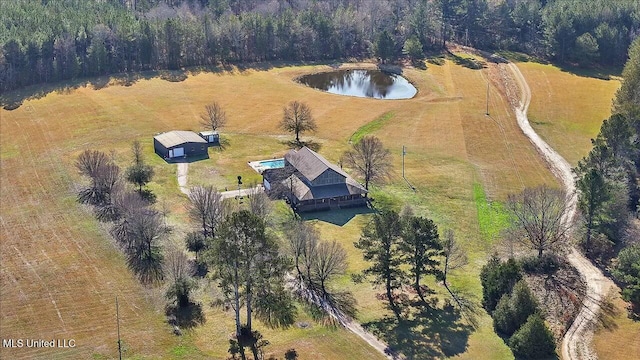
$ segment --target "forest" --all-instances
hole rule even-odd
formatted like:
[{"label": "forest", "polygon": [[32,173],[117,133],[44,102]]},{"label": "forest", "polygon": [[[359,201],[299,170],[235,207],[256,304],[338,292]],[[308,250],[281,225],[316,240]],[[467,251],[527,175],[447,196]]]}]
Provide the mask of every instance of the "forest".
[{"label": "forest", "polygon": [[398,59],[410,48],[428,54],[442,52],[448,40],[482,49],[521,51],[544,60],[580,66],[619,67],[626,61],[629,44],[640,32],[640,3],[635,0],[595,0],[587,2],[579,0],[371,0],[84,0],[16,0],[2,3],[0,14],[0,91],[4,92],[30,85],[86,77],[126,72],[173,69],[234,63],[250,63],[266,61],[325,61],[339,59],[385,58]]}]

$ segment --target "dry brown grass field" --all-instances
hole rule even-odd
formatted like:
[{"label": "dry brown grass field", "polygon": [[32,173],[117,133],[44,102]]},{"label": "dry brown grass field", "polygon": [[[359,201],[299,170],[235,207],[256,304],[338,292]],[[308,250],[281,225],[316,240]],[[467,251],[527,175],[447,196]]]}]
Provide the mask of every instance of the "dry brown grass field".
[{"label": "dry brown grass field", "polygon": [[533,127],[545,140],[573,165],[577,164],[578,160],[585,156],[591,148],[590,139],[595,138],[599,131],[603,120],[610,116],[612,101],[615,93],[620,86],[620,78],[612,76],[607,80],[588,73],[581,75],[564,71],[552,65],[545,65],[531,62],[517,63],[531,88],[532,97],[529,113],[529,118]]},{"label": "dry brown grass field", "polygon": [[[519,63],[518,65],[527,80],[532,92],[532,99],[529,115],[532,125],[541,136],[573,165],[591,149],[590,139],[596,136],[604,119],[610,116],[611,101],[620,85],[620,79],[615,77],[605,80],[589,73],[578,75],[563,71],[553,66],[534,63]],[[596,332],[594,338],[594,347],[600,359],[627,359],[632,354],[640,353],[640,322],[631,320],[627,317],[626,304],[619,295],[615,295],[608,312],[603,315],[605,319]]]},{"label": "dry brown grass field", "polygon": [[[473,71],[448,61],[442,66],[429,64],[428,70],[406,69],[404,74],[420,91],[411,100],[376,100],[337,96],[310,89],[291,80],[300,74],[331,69],[327,66],[297,66],[192,75],[177,83],[155,78],[140,80],[130,86],[111,85],[97,90],[89,86],[51,93],[39,99],[28,100],[13,111],[0,110],[1,222],[2,226],[0,332],[4,338],[75,338],[78,347],[71,349],[2,349],[2,358],[112,358],[117,355],[114,298],[119,295],[122,333],[129,358],[225,358],[233,315],[208,306],[212,293],[201,288],[197,299],[204,304],[207,322],[177,339],[164,321],[161,289],[146,289],[135,280],[103,226],[94,220],[90,211],[75,203],[74,189],[82,181],[73,166],[74,158],[85,149],[113,150],[116,161],[123,167],[128,164],[130,143],[137,138],[143,142],[146,157],[157,173],[150,187],[170,211],[168,218],[174,229],[169,240],[179,242],[183,234],[192,227],[185,214],[186,197],[178,191],[175,165],[166,163],[152,152],[152,134],[175,129],[198,130],[198,116],[208,101],[218,100],[226,110],[230,121],[222,132],[228,146],[223,150],[210,149],[210,158],[189,165],[189,183],[234,188],[236,175],[242,175],[246,183],[260,180],[246,162],[279,156],[286,152],[289,136],[277,128],[283,106],[292,100],[303,100],[311,106],[319,131],[302,137],[320,143],[320,154],[337,162],[353,132],[387,112],[393,117],[374,132],[394,154],[395,175],[387,185],[373,189],[380,202],[393,198],[396,204],[410,203],[418,213],[433,218],[441,228],[452,228],[470,253],[470,264],[451,278],[454,285],[476,295],[481,294],[478,271],[498,242],[481,236],[473,184],[484,190],[489,201],[498,201],[526,186],[556,182],[516,124],[495,66]],[[281,357],[288,348],[297,348],[301,359],[377,359],[382,357],[353,335],[341,329],[327,328],[310,320],[301,312],[301,320],[312,324],[306,329],[271,330],[258,324],[270,343],[266,353]],[[348,275],[362,270],[366,265],[353,245],[368,215],[334,221],[325,215],[314,221],[326,238],[340,240],[349,252],[349,274],[335,281],[335,288],[352,291],[358,300],[358,321],[373,321],[386,313],[370,284],[353,284]],[[469,359],[496,359],[512,357],[507,347],[493,332],[489,316],[480,315],[480,326],[453,355]],[[406,175],[417,191],[411,191],[400,175],[401,145],[407,146]],[[487,81],[490,85],[490,116],[485,115]],[[538,90],[534,81],[530,81],[535,103]],[[359,64],[342,66],[365,67],[373,65]]]},{"label": "dry brown grass field", "polygon": [[594,347],[599,358],[604,359],[628,359],[633,357],[633,354],[640,354],[640,326],[637,321],[631,320],[628,316],[626,309],[627,304],[622,300],[619,294],[620,289],[616,287],[611,293],[606,304],[603,308],[603,312],[599,316],[600,321],[597,328],[594,338]]}]

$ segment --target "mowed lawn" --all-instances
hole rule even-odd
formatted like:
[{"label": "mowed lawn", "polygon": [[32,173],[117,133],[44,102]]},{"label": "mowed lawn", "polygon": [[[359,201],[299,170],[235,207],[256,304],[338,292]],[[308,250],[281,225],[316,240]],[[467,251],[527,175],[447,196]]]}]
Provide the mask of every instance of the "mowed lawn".
[{"label": "mowed lawn", "polygon": [[609,80],[563,71],[554,65],[546,65],[533,62],[526,62],[517,64],[531,88],[532,98],[529,110],[529,118],[534,129],[572,165],[577,165],[578,160],[587,155],[592,146],[589,139],[596,138],[603,120],[610,116],[612,101],[617,90],[620,86],[620,79],[614,76]]},{"label": "mowed lawn", "polygon": [[[200,289],[197,297],[203,304],[208,322],[177,339],[164,321],[160,289],[147,290],[136,282],[103,226],[94,220],[90,211],[76,204],[74,191],[81,180],[73,166],[74,158],[85,149],[113,150],[116,161],[124,168],[129,161],[129,146],[134,139],[142,140],[147,160],[153,165],[157,175],[150,187],[158,195],[159,203],[169,210],[168,220],[175,229],[168,240],[178,242],[192,227],[185,214],[186,197],[177,190],[176,167],[153,155],[152,134],[175,129],[198,130],[198,117],[205,105],[215,99],[227,110],[229,121],[222,133],[228,144],[224,150],[210,149],[210,159],[189,164],[189,184],[211,184],[221,189],[235,187],[236,175],[242,175],[246,184],[260,179],[246,163],[285,154],[290,137],[277,128],[284,106],[291,100],[307,101],[317,121],[318,131],[303,137],[320,144],[319,152],[334,163],[349,146],[348,139],[355,133],[369,132],[381,138],[392,153],[396,172],[388,185],[372,189],[378,203],[411,204],[418,214],[432,217],[441,229],[450,228],[469,251],[470,265],[451,276],[452,284],[480,298],[479,270],[490,253],[500,246],[494,237],[480,231],[480,221],[491,224],[493,220],[477,211],[525,187],[556,182],[516,124],[494,66],[481,70],[470,70],[447,61],[443,66],[431,65],[425,70],[407,69],[404,74],[420,91],[410,100],[371,100],[327,94],[293,82],[293,77],[310,72],[330,70],[328,66],[277,67],[264,71],[254,70],[199,74],[177,83],[156,78],[141,80],[130,86],[113,85],[98,90],[88,87],[52,93],[40,99],[29,100],[14,111],[1,110],[0,152],[2,189],[2,299],[0,331],[3,337],[74,338],[78,347],[66,350],[36,349],[2,350],[9,358],[116,356],[114,301],[117,294],[121,304],[122,332],[129,356],[141,358],[224,358],[233,329],[231,313],[208,307],[212,292]],[[342,329],[325,328],[301,314],[299,321],[310,323],[310,327],[275,331],[258,324],[270,343],[266,353],[281,357],[288,348],[298,349],[301,359],[354,359],[383,358],[360,340]],[[369,216],[348,214],[339,219],[323,218],[314,221],[325,238],[338,240],[348,249],[350,266],[347,275],[335,281],[335,288],[352,291],[358,301],[358,319],[366,323],[387,314],[370,283],[354,284],[348,276],[367,267],[354,244]],[[511,358],[508,348],[493,332],[489,316],[480,311],[480,328],[471,333],[454,355],[470,359]],[[406,177],[417,190],[413,192],[400,175],[402,145],[407,146]],[[487,81],[490,85],[490,116],[485,115]],[[381,126],[364,126],[383,116]]]}]

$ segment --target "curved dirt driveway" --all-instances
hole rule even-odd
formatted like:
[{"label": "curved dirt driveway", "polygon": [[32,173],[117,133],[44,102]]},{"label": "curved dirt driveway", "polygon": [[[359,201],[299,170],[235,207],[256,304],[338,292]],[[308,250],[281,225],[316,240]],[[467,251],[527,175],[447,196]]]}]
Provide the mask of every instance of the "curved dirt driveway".
[{"label": "curved dirt driveway", "polygon": [[[598,359],[591,347],[595,322],[599,311],[602,298],[606,295],[613,284],[611,280],[606,277],[587,259],[573,247],[567,257],[570,264],[576,268],[584,279],[587,286],[586,294],[580,311],[563,339],[561,351],[562,358],[566,360],[589,359]],[[570,164],[543,140],[531,127],[527,117],[527,113],[531,98],[531,92],[522,74],[515,64],[508,63],[520,88],[522,96],[519,106],[515,108],[518,125],[545,159],[556,176],[562,183],[567,192],[568,209],[563,220],[567,223],[574,223],[577,207],[577,196],[575,184]]]}]

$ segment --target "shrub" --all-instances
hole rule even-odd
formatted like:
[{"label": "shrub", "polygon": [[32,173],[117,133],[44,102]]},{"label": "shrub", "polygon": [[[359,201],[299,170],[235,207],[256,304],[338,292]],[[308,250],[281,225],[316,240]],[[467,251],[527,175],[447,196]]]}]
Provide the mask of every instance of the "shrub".
[{"label": "shrub", "polygon": [[560,267],[560,261],[556,255],[547,253],[539,257],[535,256],[526,258],[521,261],[522,268],[525,272],[529,273],[544,274],[552,274],[556,272]]},{"label": "shrub", "polygon": [[186,248],[190,251],[195,253],[196,257],[196,262],[198,262],[198,256],[201,251],[205,249],[206,246],[205,239],[201,232],[191,232],[186,235],[185,242]]},{"label": "shrub", "polygon": [[483,267],[480,275],[483,288],[483,299],[482,303],[484,308],[490,313],[494,311],[498,302],[503,295],[510,293],[513,287],[522,277],[521,271],[515,260],[511,259],[505,262],[501,262],[497,255],[493,255],[487,264]]},{"label": "shrub", "polygon": [[286,351],[285,355],[285,359],[288,360],[294,360],[298,359],[298,354],[296,350],[294,349],[290,349]]},{"label": "shrub", "polygon": [[521,280],[515,285],[511,294],[506,294],[502,296],[493,314],[494,323],[494,327],[497,332],[510,336],[526,322],[529,316],[538,312],[538,303],[524,280]]},{"label": "shrub", "polygon": [[510,303],[510,295],[505,293],[501,298],[496,307],[492,315],[494,328],[497,333],[503,334],[507,336],[511,336],[518,328],[515,324],[513,320],[511,308]]},{"label": "shrub", "polygon": [[190,298],[189,296],[192,290],[193,290],[197,287],[197,283],[193,279],[189,277],[181,277],[171,284],[166,291],[165,295],[168,300],[174,300],[178,307],[182,308],[187,307],[190,303]]},{"label": "shrub", "polygon": [[554,355],[555,351],[555,344],[552,333],[547,327],[539,314],[534,314],[529,316],[526,322],[520,329],[515,332],[509,341],[509,345],[513,352],[516,358],[525,359],[539,359],[548,358]]}]

